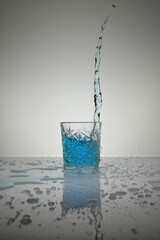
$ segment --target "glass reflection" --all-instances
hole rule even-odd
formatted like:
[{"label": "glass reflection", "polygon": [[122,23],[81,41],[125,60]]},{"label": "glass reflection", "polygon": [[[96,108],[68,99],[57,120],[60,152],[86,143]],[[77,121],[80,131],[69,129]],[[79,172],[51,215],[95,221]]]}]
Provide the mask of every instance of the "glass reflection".
[{"label": "glass reflection", "polygon": [[64,178],[63,193],[62,212],[62,216],[66,216],[69,211],[75,212],[76,211],[80,213],[81,212],[80,210],[87,208],[90,212],[91,213],[93,218],[93,222],[96,234],[95,237],[96,240],[102,240],[103,238],[103,234],[101,225],[102,217],[100,191],[99,169],[98,169],[91,172],[86,172],[78,170],[64,170]]}]

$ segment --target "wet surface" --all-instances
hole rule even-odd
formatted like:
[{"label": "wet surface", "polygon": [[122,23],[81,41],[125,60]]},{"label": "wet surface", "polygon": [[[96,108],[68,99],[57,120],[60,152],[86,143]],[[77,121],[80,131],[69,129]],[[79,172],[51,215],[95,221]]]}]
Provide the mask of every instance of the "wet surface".
[{"label": "wet surface", "polygon": [[71,239],[80,239],[84,240],[93,239],[99,240],[104,239],[110,240],[117,239],[136,240],[151,239],[160,240],[160,158],[102,158],[99,169],[86,171],[66,170],[63,169],[62,158],[0,158],[0,240],[17,239],[62,239],[66,240]]}]

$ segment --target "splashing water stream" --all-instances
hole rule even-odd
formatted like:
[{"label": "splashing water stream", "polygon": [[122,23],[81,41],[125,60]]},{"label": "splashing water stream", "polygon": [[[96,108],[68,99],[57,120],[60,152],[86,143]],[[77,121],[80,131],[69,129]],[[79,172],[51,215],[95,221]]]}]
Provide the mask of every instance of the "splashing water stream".
[{"label": "splashing water stream", "polygon": [[[95,61],[94,70],[94,102],[95,106],[94,117],[94,122],[99,122],[100,120],[100,115],[102,104],[102,95],[100,85],[100,76],[99,72],[100,70],[101,56],[102,40],[105,28],[111,14],[110,11],[109,13],[106,17],[101,27],[101,32],[99,37],[97,46],[96,47]],[[112,4],[112,7],[115,8],[116,6],[116,4]]]},{"label": "splashing water stream", "polygon": [[99,122],[100,120],[100,113],[102,105],[102,95],[100,85],[100,78],[99,74],[101,59],[101,53],[102,43],[102,39],[106,25],[107,21],[109,20],[110,14],[110,12],[105,19],[105,20],[102,26],[101,27],[101,32],[100,36],[98,40],[98,43],[96,47],[95,61],[94,72],[94,101],[95,107],[94,118],[94,122]]}]

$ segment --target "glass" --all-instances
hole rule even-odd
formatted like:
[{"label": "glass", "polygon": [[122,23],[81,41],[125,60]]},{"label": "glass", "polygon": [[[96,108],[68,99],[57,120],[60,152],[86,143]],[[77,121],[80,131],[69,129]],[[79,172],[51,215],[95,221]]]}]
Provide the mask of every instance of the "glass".
[{"label": "glass", "polygon": [[64,167],[67,168],[73,167],[77,168],[84,167],[96,167],[99,165],[100,159],[100,149],[101,127],[102,123],[100,122],[61,122],[62,145],[63,149],[63,153]]}]

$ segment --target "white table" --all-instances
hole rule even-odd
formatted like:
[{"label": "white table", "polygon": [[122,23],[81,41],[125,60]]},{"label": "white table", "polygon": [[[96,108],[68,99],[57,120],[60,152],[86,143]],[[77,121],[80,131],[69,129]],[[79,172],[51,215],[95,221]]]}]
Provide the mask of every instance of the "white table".
[{"label": "white table", "polygon": [[20,240],[40,239],[85,240],[95,239],[98,240],[104,239],[109,240],[119,239],[134,240],[160,240],[160,158],[102,158],[99,169],[91,173],[71,171],[63,171],[63,158],[0,158],[0,240],[13,239]]}]

